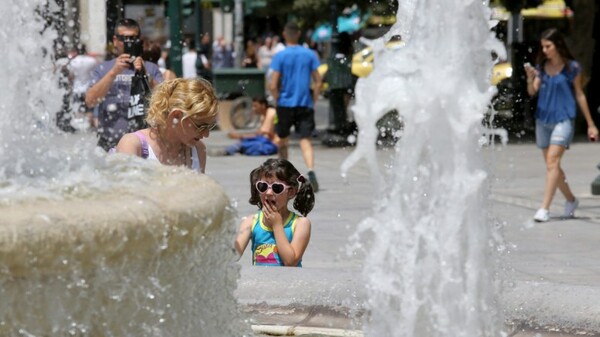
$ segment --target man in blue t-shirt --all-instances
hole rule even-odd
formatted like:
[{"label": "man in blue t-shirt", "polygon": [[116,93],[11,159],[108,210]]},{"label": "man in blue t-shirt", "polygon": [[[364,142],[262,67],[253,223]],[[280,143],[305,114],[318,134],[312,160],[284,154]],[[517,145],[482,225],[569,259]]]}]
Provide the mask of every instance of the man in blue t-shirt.
[{"label": "man in blue t-shirt", "polygon": [[[288,139],[291,127],[294,126],[295,131],[300,134],[300,145],[304,161],[308,169],[308,177],[315,192],[319,190],[314,168],[314,155],[311,140],[312,134],[315,128],[314,111],[313,107],[318,98],[321,84],[321,77],[317,70],[320,63],[315,53],[309,49],[299,45],[300,30],[296,23],[292,22],[285,25],[283,33],[286,43],[286,48],[274,55],[270,67],[273,71],[270,85],[271,93],[277,105],[277,113],[278,121],[274,130],[280,138],[279,151],[279,158],[288,159]],[[311,90],[311,78],[314,83]]]},{"label": "man in blue t-shirt", "polygon": [[[113,42],[119,55],[115,59],[101,63],[92,72],[91,87],[87,90],[85,100],[89,108],[99,105],[98,145],[107,151],[116,146],[120,139],[128,130],[128,112],[130,100],[131,80],[136,70],[144,69],[149,77],[150,88],[163,81],[163,77],[158,67],[155,63],[144,61],[141,56],[141,51],[133,49],[125,53],[125,45],[131,46],[140,45],[140,28],[137,22],[131,19],[123,19],[116,24]],[[131,55],[135,53],[140,55]]]}]

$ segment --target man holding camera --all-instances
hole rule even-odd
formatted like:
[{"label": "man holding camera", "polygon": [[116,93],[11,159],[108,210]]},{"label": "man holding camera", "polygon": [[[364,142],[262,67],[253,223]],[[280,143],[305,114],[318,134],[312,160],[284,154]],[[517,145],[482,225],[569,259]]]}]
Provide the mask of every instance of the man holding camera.
[{"label": "man holding camera", "polygon": [[128,130],[129,125],[128,118],[128,111],[130,102],[131,82],[136,71],[145,71],[149,78],[150,88],[163,81],[163,77],[157,65],[142,59],[142,42],[140,38],[140,28],[137,22],[131,19],[123,19],[116,24],[113,42],[118,54],[116,58],[99,64],[92,72],[92,85],[86,93],[86,103],[90,108],[99,105],[98,114],[98,145],[107,151],[116,146],[120,139]]}]

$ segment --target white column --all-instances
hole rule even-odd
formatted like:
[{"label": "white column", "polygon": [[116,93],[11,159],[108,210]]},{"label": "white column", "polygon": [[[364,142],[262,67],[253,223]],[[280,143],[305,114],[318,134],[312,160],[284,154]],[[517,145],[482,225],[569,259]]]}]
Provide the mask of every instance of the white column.
[{"label": "white column", "polygon": [[220,8],[215,8],[213,9],[212,10],[212,15],[213,21],[212,19],[213,25],[212,30],[213,36],[211,37],[215,40],[220,36],[224,36],[223,33],[223,13]]},{"label": "white column", "polygon": [[233,42],[234,40],[234,27],[233,20],[234,22],[234,17],[233,13],[225,13],[224,16],[224,30],[223,35],[228,42]]},{"label": "white column", "polygon": [[88,52],[94,53],[104,57],[106,45],[106,31],[107,27],[106,22],[106,2],[103,0],[79,0],[80,10],[81,41],[86,44]]},{"label": "white column", "polygon": [[216,8],[212,10],[213,20],[213,40],[220,36],[224,37],[227,42],[234,42],[233,17],[233,13],[223,13],[220,8]]}]

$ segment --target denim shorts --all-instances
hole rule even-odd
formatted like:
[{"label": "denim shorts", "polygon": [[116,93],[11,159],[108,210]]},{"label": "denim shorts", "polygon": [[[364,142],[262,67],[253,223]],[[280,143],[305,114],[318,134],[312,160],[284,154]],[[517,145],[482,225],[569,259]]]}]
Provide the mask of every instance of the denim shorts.
[{"label": "denim shorts", "polygon": [[536,119],[536,145],[540,148],[544,149],[549,147],[551,144],[561,146],[568,148],[573,138],[574,132],[574,120],[566,120],[556,123],[545,123]]}]

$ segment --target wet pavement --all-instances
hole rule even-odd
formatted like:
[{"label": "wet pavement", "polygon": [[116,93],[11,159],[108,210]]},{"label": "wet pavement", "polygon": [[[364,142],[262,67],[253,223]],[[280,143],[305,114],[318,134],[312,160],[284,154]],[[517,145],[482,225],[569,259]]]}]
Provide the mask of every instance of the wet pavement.
[{"label": "wet pavement", "polygon": [[[503,262],[498,271],[506,285],[500,295],[500,306],[504,312],[509,336],[528,337],[563,337],[583,334],[600,336],[600,196],[591,195],[591,183],[600,173],[596,167],[600,159],[600,145],[577,140],[563,158],[563,166],[574,194],[581,202],[574,219],[564,219],[559,216],[563,212],[564,199],[558,191],[551,208],[551,222],[535,223],[532,218],[542,199],[545,169],[540,151],[533,143],[511,138],[507,145],[484,146],[481,150],[488,168],[490,191],[488,209],[494,221],[500,225],[504,243]],[[311,240],[303,259],[303,269],[252,267],[249,247],[240,260],[241,274],[236,295],[256,331],[272,331],[279,326],[296,328],[294,333],[298,334],[360,336],[365,302],[364,284],[361,276],[364,260],[362,256],[354,256],[346,254],[349,238],[361,221],[372,214],[377,197],[373,195],[372,179],[363,161],[350,170],[347,182],[340,176],[340,165],[354,148],[332,148],[324,146],[314,138],[316,171],[320,186],[314,210],[308,215],[313,223]],[[206,173],[222,185],[241,217],[256,211],[249,203],[248,173],[268,157],[224,156],[209,155]],[[206,141],[210,153],[214,153],[232,143],[224,131],[215,130]],[[306,172],[297,141],[293,140],[289,151],[290,159],[302,172]],[[322,100],[317,106],[316,117],[318,130],[327,128],[327,104]],[[381,163],[388,161],[393,149],[381,147],[377,154]]]},{"label": "wet pavement", "polygon": [[[563,165],[573,192],[581,202],[574,219],[565,219],[553,215],[549,223],[536,223],[531,219],[542,200],[545,170],[540,150],[531,142],[518,143],[512,138],[507,145],[483,146],[482,153],[488,166],[490,190],[488,210],[501,227],[504,240],[503,263],[498,273],[507,281],[500,297],[510,336],[568,336],[575,333],[600,334],[600,197],[591,195],[590,184],[600,173],[595,166],[600,160],[600,145],[576,141],[564,157]],[[302,269],[252,267],[249,247],[238,263],[242,266],[241,277],[236,295],[254,325],[277,325],[331,328],[360,331],[363,316],[364,286],[361,275],[364,258],[345,254],[349,239],[360,222],[371,214],[374,200],[371,177],[365,164],[361,163],[349,171],[348,182],[340,177],[340,165],[353,148],[326,148],[315,138],[315,164],[320,186],[315,207],[309,216],[313,224],[311,241],[304,256]],[[223,185],[241,216],[252,214],[255,210],[247,201],[249,197],[248,173],[267,158],[238,156],[209,156],[206,173]],[[223,131],[214,131],[206,142],[210,152],[233,143]],[[292,141],[289,158],[302,172],[306,172],[299,147]],[[559,215],[563,213],[564,198],[557,192],[550,213]],[[317,115],[318,129],[326,128],[326,106],[321,102]],[[378,156],[382,163],[389,159],[392,149],[378,149]]]}]

